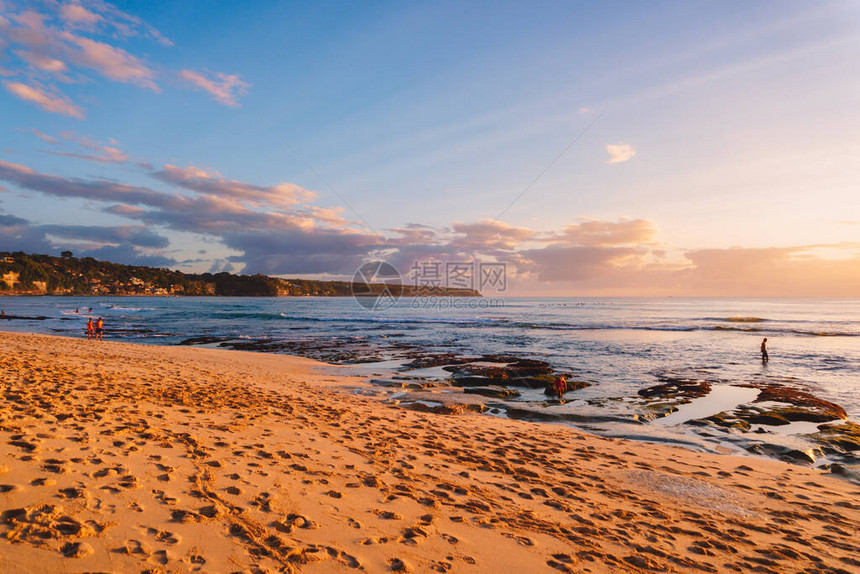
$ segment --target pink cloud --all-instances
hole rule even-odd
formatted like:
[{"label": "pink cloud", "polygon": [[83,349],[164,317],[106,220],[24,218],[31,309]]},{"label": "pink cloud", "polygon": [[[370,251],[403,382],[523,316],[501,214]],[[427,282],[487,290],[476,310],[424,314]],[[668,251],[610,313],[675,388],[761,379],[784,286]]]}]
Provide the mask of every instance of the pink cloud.
[{"label": "pink cloud", "polygon": [[467,224],[463,223],[456,223],[452,226],[456,236],[451,242],[452,246],[467,251],[513,250],[525,241],[537,236],[536,232],[527,228],[512,226],[503,222],[486,220],[481,222]]},{"label": "pink cloud", "polygon": [[59,15],[67,24],[92,28],[105,19],[101,16],[88,10],[79,4],[75,3],[61,5],[59,9]]},{"label": "pink cloud", "polygon": [[221,174],[213,170],[207,170],[194,166],[184,168],[168,164],[153,174],[157,179],[201,193],[216,195],[222,198],[249,202],[259,205],[281,206],[285,207],[312,200],[316,197],[315,193],[293,184],[286,183],[270,186],[261,186],[224,178]]},{"label": "pink cloud", "polygon": [[56,113],[80,119],[84,119],[84,114],[81,108],[75,104],[67,97],[58,93],[52,94],[43,88],[36,86],[31,86],[18,82],[3,81],[3,85],[8,91],[21,99],[35,104],[44,110],[52,113]]},{"label": "pink cloud", "polygon": [[61,60],[48,56],[46,56],[24,50],[20,50],[15,52],[20,58],[32,66],[40,70],[53,73],[58,73],[68,71],[67,65]]},{"label": "pink cloud", "polygon": [[610,144],[606,145],[606,150],[609,154],[610,158],[606,163],[611,164],[622,163],[630,160],[636,155],[637,151],[629,144]]},{"label": "pink cloud", "polygon": [[562,233],[550,236],[549,241],[574,245],[600,247],[630,244],[638,245],[653,243],[657,231],[653,222],[641,219],[623,219],[618,221],[594,220],[586,220],[579,223],[566,226]]},{"label": "pink cloud", "polygon": [[178,75],[181,80],[207,92],[217,101],[222,104],[236,107],[240,105],[237,100],[238,96],[243,96],[247,94],[250,85],[241,80],[240,76],[221,73],[216,73],[214,79],[208,78],[200,72],[185,69],[181,71]]},{"label": "pink cloud", "polygon": [[146,88],[158,93],[160,90],[153,80],[155,73],[140,59],[119,48],[100,42],[66,33],[62,37],[78,49],[69,49],[69,57],[75,64],[96,70],[106,77],[119,82],[130,83]]},{"label": "pink cloud", "polygon": [[35,128],[30,128],[31,132],[37,137],[42,140],[48,143],[54,144],[58,143],[57,138],[49,135]]},{"label": "pink cloud", "polygon": [[[4,6],[0,0],[0,7],[4,13],[0,18],[0,49],[13,48],[7,52],[15,56],[0,69],[0,75],[44,78],[44,71],[53,74],[53,81],[87,83],[90,79],[81,72],[80,68],[90,69],[113,81],[134,85],[159,93],[157,68],[146,60],[116,45],[116,39],[133,36],[148,36],[168,47],[173,43],[138,17],[128,14],[101,0],[89,0],[59,3],[52,1],[41,4],[38,10],[29,8],[20,11]],[[219,103],[230,106],[239,106],[239,99],[247,93],[250,86],[237,74],[214,73],[186,69],[177,73],[179,79],[184,83],[206,92]],[[100,35],[99,39],[79,35],[82,30],[89,36]],[[49,91],[41,89],[46,94],[50,95]],[[36,101],[33,96],[28,101]]]}]

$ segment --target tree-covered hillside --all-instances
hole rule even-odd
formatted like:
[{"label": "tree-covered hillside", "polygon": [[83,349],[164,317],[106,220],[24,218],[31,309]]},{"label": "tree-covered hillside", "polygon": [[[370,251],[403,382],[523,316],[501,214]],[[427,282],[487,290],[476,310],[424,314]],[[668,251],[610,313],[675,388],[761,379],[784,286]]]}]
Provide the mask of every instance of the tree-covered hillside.
[{"label": "tree-covered hillside", "polygon": [[[301,279],[284,279],[262,275],[240,275],[223,272],[215,274],[189,274],[169,269],[126,265],[96,260],[91,258],[76,258],[68,251],[61,257],[33,254],[0,252],[0,295],[48,294],[53,295],[175,295],[218,296],[349,296],[352,292],[353,283],[341,281],[321,281]],[[430,293],[424,291],[418,292],[411,286],[387,286],[395,295],[480,296],[474,290],[437,288]],[[383,284],[361,285],[360,291],[378,292],[385,288]]]}]

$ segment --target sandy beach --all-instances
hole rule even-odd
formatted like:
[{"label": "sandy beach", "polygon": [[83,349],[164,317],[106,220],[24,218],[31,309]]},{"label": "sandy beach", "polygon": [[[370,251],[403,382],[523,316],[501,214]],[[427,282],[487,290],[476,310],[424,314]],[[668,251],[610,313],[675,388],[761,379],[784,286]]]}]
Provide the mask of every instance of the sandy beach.
[{"label": "sandy beach", "polygon": [[596,437],[566,427],[507,420],[474,414],[442,415],[410,411],[361,396],[362,380],[336,375],[338,368],[297,357],[197,348],[161,347],[0,332],[3,399],[0,410],[0,572],[384,572],[618,572],[673,571],[852,572],[860,568],[860,486],[803,466],[752,458],[703,454],[681,448]]}]

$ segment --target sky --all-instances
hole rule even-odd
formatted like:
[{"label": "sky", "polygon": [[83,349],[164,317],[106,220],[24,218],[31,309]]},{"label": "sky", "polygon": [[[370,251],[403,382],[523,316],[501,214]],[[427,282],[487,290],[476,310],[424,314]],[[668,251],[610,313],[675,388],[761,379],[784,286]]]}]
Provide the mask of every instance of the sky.
[{"label": "sky", "polygon": [[860,296],[860,3],[852,1],[656,2],[137,2],[0,0],[0,250],[55,254],[69,249],[79,256],[192,271],[259,273],[289,277],[348,278],[366,261],[385,260],[395,266],[407,282],[424,281],[409,270],[478,262],[505,264],[508,295],[559,296]]}]

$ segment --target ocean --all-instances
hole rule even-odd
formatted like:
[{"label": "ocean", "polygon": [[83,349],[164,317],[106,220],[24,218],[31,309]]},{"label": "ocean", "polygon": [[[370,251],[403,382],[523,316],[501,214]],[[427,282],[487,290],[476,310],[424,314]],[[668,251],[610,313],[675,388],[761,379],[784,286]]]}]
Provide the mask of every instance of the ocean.
[{"label": "ocean", "polygon": [[[105,318],[107,339],[150,344],[172,345],[193,338],[213,346],[226,339],[287,344],[268,348],[354,363],[355,372],[371,377],[404,372],[405,350],[466,356],[507,355],[541,360],[592,385],[571,394],[566,405],[551,404],[541,390],[524,389],[514,402],[571,416],[558,419],[606,434],[670,441],[665,425],[641,425],[642,417],[632,416],[626,426],[624,415],[641,411],[637,391],[659,383],[661,375],[702,379],[720,387],[768,382],[791,386],[842,406],[853,420],[860,421],[860,299],[545,298],[467,299],[402,299],[391,309],[374,312],[348,298],[7,297],[0,300],[0,308],[8,315],[46,318],[0,321],[0,329],[83,337],[87,316]],[[614,415],[590,425],[586,418],[575,414],[602,409]],[[758,346],[767,336],[770,361],[763,365]],[[681,425],[674,435],[678,442],[691,442],[689,429]],[[716,441],[726,445],[725,437],[716,434]],[[701,445],[701,432],[691,441]]]}]

